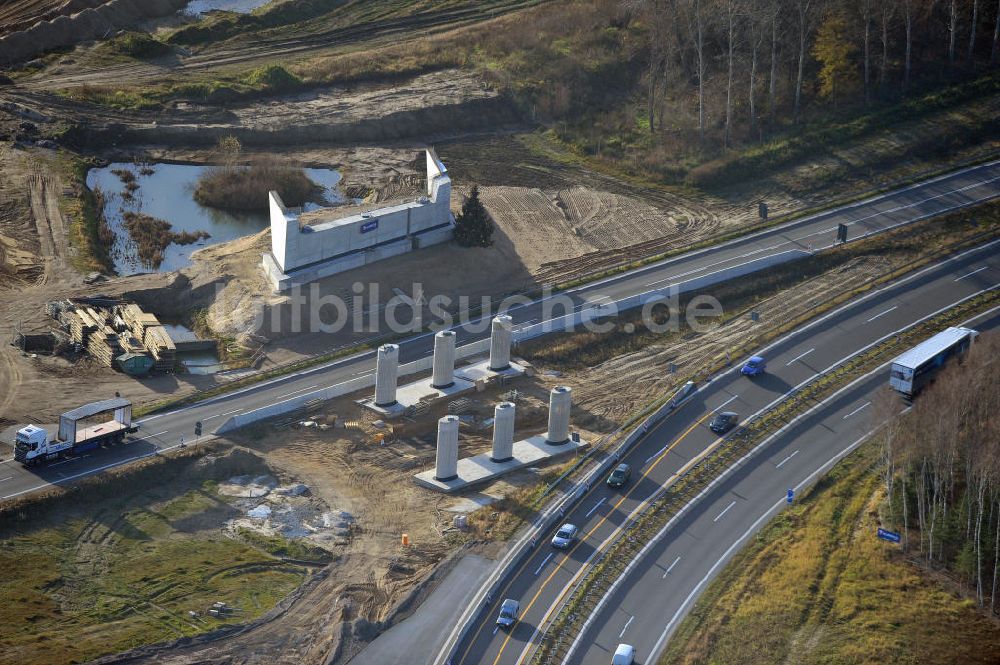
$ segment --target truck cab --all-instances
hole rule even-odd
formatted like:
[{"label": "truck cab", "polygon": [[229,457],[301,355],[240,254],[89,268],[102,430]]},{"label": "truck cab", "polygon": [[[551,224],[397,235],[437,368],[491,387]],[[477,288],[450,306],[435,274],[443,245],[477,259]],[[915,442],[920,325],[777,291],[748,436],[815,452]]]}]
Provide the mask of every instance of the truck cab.
[{"label": "truck cab", "polygon": [[46,430],[34,425],[28,425],[17,431],[15,439],[15,460],[29,466],[42,459],[50,452],[48,434]]}]

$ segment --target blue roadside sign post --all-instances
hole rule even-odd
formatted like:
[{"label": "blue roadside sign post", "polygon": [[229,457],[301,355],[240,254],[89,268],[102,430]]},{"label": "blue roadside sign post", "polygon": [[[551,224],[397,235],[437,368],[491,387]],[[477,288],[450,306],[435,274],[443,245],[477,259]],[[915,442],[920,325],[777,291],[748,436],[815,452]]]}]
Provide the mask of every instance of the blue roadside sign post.
[{"label": "blue roadside sign post", "polygon": [[787,491],[786,500],[789,504],[793,503],[794,495],[794,490],[792,489],[788,489]]},{"label": "blue roadside sign post", "polygon": [[901,540],[901,534],[887,530],[882,528],[877,528],[877,537],[884,540],[894,543],[899,543]]}]

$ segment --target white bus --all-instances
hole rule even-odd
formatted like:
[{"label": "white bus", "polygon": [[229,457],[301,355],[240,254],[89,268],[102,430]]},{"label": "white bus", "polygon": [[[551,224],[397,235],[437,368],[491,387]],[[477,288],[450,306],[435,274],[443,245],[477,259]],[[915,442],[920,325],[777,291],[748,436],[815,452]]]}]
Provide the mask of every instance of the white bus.
[{"label": "white bus", "polygon": [[950,327],[926,340],[898,357],[891,363],[890,386],[907,397],[913,397],[934,377],[939,369],[951,358],[967,351],[973,340],[978,336],[978,332],[972,329],[957,327]]}]

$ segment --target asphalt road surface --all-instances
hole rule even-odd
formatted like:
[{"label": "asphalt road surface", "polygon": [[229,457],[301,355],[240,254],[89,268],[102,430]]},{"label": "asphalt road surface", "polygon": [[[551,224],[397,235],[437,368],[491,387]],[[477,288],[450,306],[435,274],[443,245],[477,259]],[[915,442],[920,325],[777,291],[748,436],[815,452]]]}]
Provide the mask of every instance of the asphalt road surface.
[{"label": "asphalt road surface", "polygon": [[[817,250],[834,244],[838,223],[848,224],[850,239],[1000,196],[1000,161],[964,170],[739,239],[677,257],[565,292],[580,309],[602,298],[618,299],[646,292],[791,249]],[[0,500],[22,495],[55,483],[65,483],[123,463],[194,441],[194,424],[200,420],[207,435],[233,415],[269,405],[374,371],[374,352],[368,352],[250,387],[174,411],[141,419],[141,435],[118,447],[96,450],[79,457],[28,470],[10,460],[0,463]],[[509,309],[516,326],[531,324],[566,314],[561,307],[547,313],[551,301],[542,300]],[[432,334],[420,334],[400,343],[400,362],[409,362],[432,354]],[[459,345],[488,336],[488,320],[456,327]],[[110,396],[94,395],[81,402]]]},{"label": "asphalt road surface", "polygon": [[[598,482],[564,518],[580,528],[580,539],[569,550],[555,550],[545,541],[526,559],[460,648],[455,663],[490,665],[519,662],[538,638],[536,630],[551,613],[575,576],[589,561],[598,546],[616,533],[632,512],[643,504],[686,463],[718,439],[707,427],[712,415],[721,410],[737,412],[743,420],[779,400],[793,388],[876,341],[984,289],[1000,288],[1000,240],[930,267],[852,302],[764,348],[768,372],[756,378],[741,377],[738,364],[703,388],[643,438],[624,459],[633,467],[632,483],[619,491]],[[595,631],[575,662],[609,662],[618,633],[643,645],[647,656],[664,628],[664,614],[687,596],[670,593],[659,578],[655,587],[645,577],[623,586],[623,593],[635,593],[635,600],[616,599],[608,605],[608,614],[594,623]],[[781,467],[785,473],[757,492],[723,495],[719,509],[708,518],[721,536],[743,533],[743,515],[761,515],[753,501],[764,500],[768,505],[781,498],[795,475],[809,472],[826,450],[802,441],[799,452]],[[668,568],[678,555],[681,559],[671,571],[680,584],[696,582],[703,563],[717,561],[713,542],[694,546],[691,538],[666,539],[671,546],[648,559]],[[498,630],[494,624],[498,607],[505,597],[520,601],[523,615],[511,631]],[[846,421],[867,422],[863,408]],[[838,405],[849,411],[862,406],[857,401]],[[887,372],[871,386],[888,381]],[[639,568],[652,575],[648,566]]]},{"label": "asphalt road surface", "polygon": [[[619,643],[631,643],[638,651],[637,663],[655,663],[673,632],[691,609],[700,594],[739,547],[787,504],[786,491],[791,488],[796,494],[816,480],[819,475],[865,440],[873,425],[872,404],[876,392],[886,384],[887,368],[841,393],[773,439],[751,459],[695,503],[663,535],[608,598],[590,624],[566,662],[576,664],[606,664]],[[1000,313],[994,312],[969,324],[981,332],[1000,328]]]}]

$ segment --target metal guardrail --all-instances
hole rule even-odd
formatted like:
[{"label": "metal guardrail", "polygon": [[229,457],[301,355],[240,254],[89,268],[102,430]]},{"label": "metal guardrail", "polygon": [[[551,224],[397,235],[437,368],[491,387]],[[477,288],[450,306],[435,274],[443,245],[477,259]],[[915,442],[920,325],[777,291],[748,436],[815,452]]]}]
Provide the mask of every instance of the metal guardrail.
[{"label": "metal guardrail", "polygon": [[606,435],[581,456],[576,464],[551,483],[541,496],[547,496],[570,475],[599,453],[606,452],[605,456],[577,483],[572,486],[560,497],[550,503],[543,513],[514,546],[496,568],[494,578],[473,602],[473,611],[467,614],[458,631],[452,637],[445,658],[440,653],[434,662],[438,665],[450,665],[469,634],[509,580],[511,575],[522,561],[533,553],[540,540],[539,536],[554,526],[572,506],[588,492],[594,481],[602,477],[657,423],[681,406],[698,389],[693,381],[688,381],[673,395],[646,417],[610,453],[604,450],[609,443],[624,430],[624,426]]},{"label": "metal guardrail", "polygon": [[531,649],[529,663],[540,665],[562,662],[572,643],[567,644],[583,618],[589,616],[614,582],[637,557],[638,550],[655,535],[670,518],[675,515],[717,477],[719,468],[727,469],[754,449],[753,445],[789,424],[808,402],[819,402],[827,390],[833,390],[865,367],[885,360],[887,356],[911,345],[912,339],[956,320],[966,319],[971,311],[984,309],[1000,301],[1000,290],[992,289],[971,296],[952,308],[917,322],[903,332],[875,342],[858,354],[845,359],[801,385],[779,402],[759,413],[733,434],[707,449],[681,474],[658,490],[649,501],[646,508],[624,524],[618,537],[597,557],[588,571],[573,586],[553,620],[546,626],[538,626],[543,638]]}]

